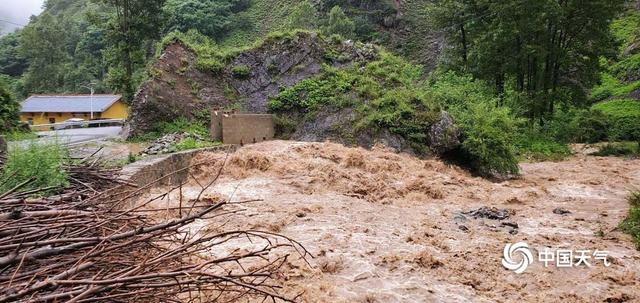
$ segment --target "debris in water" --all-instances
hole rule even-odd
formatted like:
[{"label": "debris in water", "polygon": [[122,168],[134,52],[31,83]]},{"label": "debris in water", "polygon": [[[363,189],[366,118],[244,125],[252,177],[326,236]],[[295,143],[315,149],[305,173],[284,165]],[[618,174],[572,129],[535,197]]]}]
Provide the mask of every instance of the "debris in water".
[{"label": "debris in water", "polygon": [[476,219],[483,218],[493,220],[504,220],[510,217],[510,210],[506,209],[500,209],[493,207],[492,208],[486,207],[481,207],[481,208],[467,212],[463,213],[469,215]]},{"label": "debris in water", "polygon": [[571,211],[568,210],[560,207],[559,208],[555,208],[553,211],[554,214],[562,215],[571,214]]}]

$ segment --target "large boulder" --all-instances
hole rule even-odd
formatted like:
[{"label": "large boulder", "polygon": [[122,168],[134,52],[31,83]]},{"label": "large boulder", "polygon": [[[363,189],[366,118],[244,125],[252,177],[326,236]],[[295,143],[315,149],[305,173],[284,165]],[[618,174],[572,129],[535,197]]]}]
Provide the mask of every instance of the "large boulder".
[{"label": "large boulder", "polygon": [[440,120],[432,125],[429,130],[428,134],[429,146],[434,153],[438,154],[442,154],[455,149],[460,145],[460,139],[459,141],[460,132],[453,119],[449,113],[443,111],[441,114]]}]

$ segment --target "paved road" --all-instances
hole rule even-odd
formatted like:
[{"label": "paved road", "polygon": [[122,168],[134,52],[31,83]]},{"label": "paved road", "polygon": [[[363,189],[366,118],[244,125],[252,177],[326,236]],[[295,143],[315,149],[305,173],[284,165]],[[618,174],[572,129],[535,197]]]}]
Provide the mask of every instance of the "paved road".
[{"label": "paved road", "polygon": [[117,138],[122,129],[121,125],[112,127],[86,128],[39,132],[37,133],[43,143],[52,140],[57,140],[63,144],[72,145],[89,142],[90,141]]}]

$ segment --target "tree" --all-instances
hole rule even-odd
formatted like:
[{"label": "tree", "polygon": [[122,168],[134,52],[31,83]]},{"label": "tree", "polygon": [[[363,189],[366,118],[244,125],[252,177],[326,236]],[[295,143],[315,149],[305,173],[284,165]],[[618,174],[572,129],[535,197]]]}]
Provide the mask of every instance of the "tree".
[{"label": "tree", "polygon": [[38,17],[21,31],[19,46],[19,55],[26,59],[29,65],[24,76],[24,85],[27,93],[40,93],[59,92],[65,85],[64,79],[66,75],[65,66],[71,59],[68,49],[67,39],[71,36],[71,30],[70,21],[45,12]]},{"label": "tree", "polygon": [[115,10],[108,24],[106,38],[110,46],[107,50],[107,59],[109,63],[109,81],[113,89],[122,93],[125,100],[130,100],[133,95],[136,84],[134,80],[134,73],[145,66],[147,57],[152,56],[154,42],[159,39],[163,25],[162,10],[165,0],[102,0]]},{"label": "tree", "polygon": [[600,70],[599,59],[613,47],[611,34],[608,29],[611,21],[623,5],[624,0],[594,0],[590,1],[570,0],[512,0],[502,1],[480,0],[440,0],[430,6],[427,12],[432,18],[434,24],[447,34],[451,45],[449,68],[458,69],[472,73],[475,77],[495,83],[495,89],[502,102],[507,88],[527,96],[528,115],[530,119],[543,118],[553,113],[557,104],[562,100],[584,100],[586,90],[598,80]]},{"label": "tree", "polygon": [[179,30],[185,32],[191,29],[196,29],[200,32],[206,35],[219,38],[224,34],[224,30],[228,27],[231,22],[230,17],[232,14],[231,10],[232,4],[230,1],[218,1],[208,0],[204,1],[192,0],[168,0],[164,8],[164,12],[167,17],[167,31]]},{"label": "tree", "polygon": [[307,0],[305,0],[299,3],[298,3],[289,16],[287,24],[289,29],[297,29],[312,30],[316,29],[318,24],[319,12],[311,2]]},{"label": "tree", "polygon": [[10,130],[16,126],[19,119],[19,106],[18,102],[14,99],[10,93],[8,88],[3,81],[0,81],[0,132],[5,132]]},{"label": "tree", "polygon": [[347,39],[353,39],[355,36],[355,25],[353,21],[346,16],[342,8],[336,5],[330,11],[329,15],[329,19],[326,26],[323,28],[323,32],[328,35],[332,35],[336,34],[341,36]]},{"label": "tree", "polygon": [[23,74],[27,67],[27,61],[19,54],[18,49],[20,37],[20,31],[11,33],[4,36],[0,37],[0,73],[8,75],[14,77],[18,77]]}]

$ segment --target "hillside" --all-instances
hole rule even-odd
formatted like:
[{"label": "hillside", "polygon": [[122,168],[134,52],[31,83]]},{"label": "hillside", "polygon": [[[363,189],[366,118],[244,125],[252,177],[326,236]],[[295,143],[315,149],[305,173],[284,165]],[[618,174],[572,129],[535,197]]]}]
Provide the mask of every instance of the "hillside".
[{"label": "hillside", "polygon": [[[441,115],[438,107],[424,98],[417,103],[410,98],[419,98],[418,88],[421,72],[402,60],[381,50],[373,45],[326,38],[316,33],[299,31],[281,35],[273,35],[252,47],[223,53],[194,32],[165,39],[166,46],[150,71],[150,79],[144,83],[132,101],[131,115],[126,125],[126,136],[133,137],[156,131],[159,124],[174,121],[178,116],[190,119],[206,119],[209,109],[216,107],[254,113],[277,113],[279,137],[319,142],[328,139],[349,144],[371,147],[377,142],[383,142],[400,150],[416,150],[425,153],[430,145],[435,152],[442,153],[457,147],[457,136],[447,139],[444,133],[455,133],[451,119],[447,114]],[[413,108],[409,115],[416,115],[415,125],[402,126],[383,122],[387,118],[378,115],[398,115],[403,107]],[[404,95],[395,95],[394,88],[405,90]],[[393,103],[382,105],[383,99],[393,99]],[[362,86],[363,81],[371,81],[367,87]],[[310,99],[304,100],[303,95]]]}]

